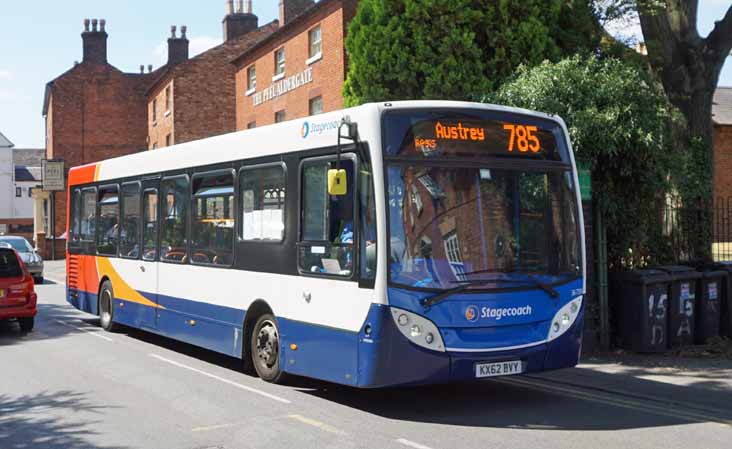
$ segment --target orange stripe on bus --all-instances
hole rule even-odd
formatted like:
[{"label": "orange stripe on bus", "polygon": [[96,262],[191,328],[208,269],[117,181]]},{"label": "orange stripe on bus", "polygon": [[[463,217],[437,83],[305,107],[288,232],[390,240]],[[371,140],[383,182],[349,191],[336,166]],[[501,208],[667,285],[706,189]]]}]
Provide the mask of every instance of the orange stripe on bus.
[{"label": "orange stripe on bus", "polygon": [[69,186],[84,184],[90,183],[95,181],[97,176],[98,168],[97,168],[99,164],[89,164],[81,167],[76,167],[69,171],[68,178],[68,182]]},{"label": "orange stripe on bus", "polygon": [[101,257],[97,257],[97,263],[100,275],[108,277],[111,282],[115,298],[151,307],[159,308],[163,308],[156,303],[143,296],[142,294],[130,286],[117,272],[108,258]]}]

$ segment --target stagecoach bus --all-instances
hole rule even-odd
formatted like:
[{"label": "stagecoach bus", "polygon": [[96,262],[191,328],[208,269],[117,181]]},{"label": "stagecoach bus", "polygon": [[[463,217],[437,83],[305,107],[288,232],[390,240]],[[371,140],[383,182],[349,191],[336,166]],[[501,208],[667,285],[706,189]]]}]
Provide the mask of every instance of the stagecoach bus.
[{"label": "stagecoach bus", "polygon": [[494,105],[438,101],[412,101],[368,105],[135,154],[75,168],[69,171],[68,213],[67,299],[76,308],[99,316],[102,328],[111,330],[120,325],[141,329],[242,359],[243,368],[272,383],[291,373],[359,387],[374,387],[445,382],[573,367],[580,355],[585,284],[585,251],[577,173],[565,124],[559,117]]}]

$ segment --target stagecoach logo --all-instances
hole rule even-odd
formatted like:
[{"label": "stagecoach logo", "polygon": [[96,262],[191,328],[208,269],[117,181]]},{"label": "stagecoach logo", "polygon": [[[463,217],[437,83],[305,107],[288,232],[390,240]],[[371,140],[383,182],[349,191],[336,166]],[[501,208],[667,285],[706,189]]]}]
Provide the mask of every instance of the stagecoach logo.
[{"label": "stagecoach logo", "polygon": [[478,308],[475,306],[471,305],[466,308],[465,315],[466,319],[470,322],[474,322],[477,321],[478,317]]},{"label": "stagecoach logo", "polygon": [[532,307],[528,305],[521,307],[494,308],[486,307],[479,308],[473,305],[466,307],[465,314],[465,318],[470,322],[476,322],[479,318],[486,319],[492,319],[499,321],[505,317],[519,317],[532,315],[533,311]]},{"label": "stagecoach logo", "polygon": [[321,135],[329,131],[337,131],[341,122],[339,121],[322,122],[318,123],[314,122],[309,122],[305,121],[301,127],[300,133],[302,138],[306,138],[312,135]]}]

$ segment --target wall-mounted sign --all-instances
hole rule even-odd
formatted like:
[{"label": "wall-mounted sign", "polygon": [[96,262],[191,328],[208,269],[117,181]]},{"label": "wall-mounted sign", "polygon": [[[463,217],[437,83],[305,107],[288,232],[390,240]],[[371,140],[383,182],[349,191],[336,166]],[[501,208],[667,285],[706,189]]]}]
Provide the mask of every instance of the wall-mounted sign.
[{"label": "wall-mounted sign", "polygon": [[61,191],[65,190],[65,181],[64,173],[65,165],[63,160],[52,160],[42,159],[42,190],[47,191]]},{"label": "wall-mounted sign", "polygon": [[312,82],[313,80],[313,70],[311,66],[305,70],[293,76],[280,80],[263,90],[252,95],[253,103],[255,107],[261,104],[274,99],[289,92]]}]

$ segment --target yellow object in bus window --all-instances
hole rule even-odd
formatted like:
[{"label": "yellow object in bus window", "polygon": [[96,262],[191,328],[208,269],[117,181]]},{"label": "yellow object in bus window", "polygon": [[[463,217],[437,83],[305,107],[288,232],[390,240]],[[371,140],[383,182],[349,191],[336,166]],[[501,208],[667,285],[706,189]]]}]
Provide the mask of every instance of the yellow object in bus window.
[{"label": "yellow object in bus window", "polygon": [[336,196],[341,196],[347,194],[347,175],[345,169],[328,169],[328,191],[329,195]]}]

